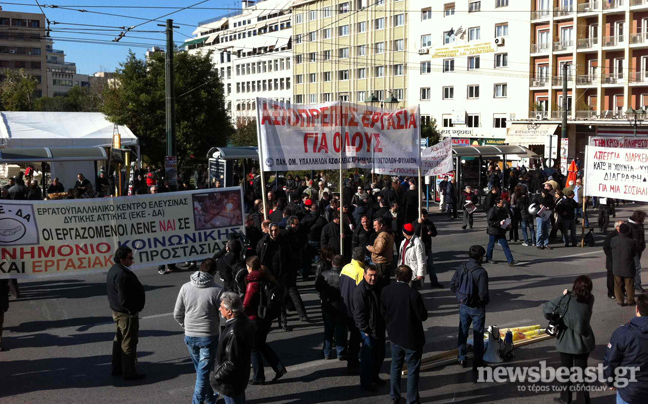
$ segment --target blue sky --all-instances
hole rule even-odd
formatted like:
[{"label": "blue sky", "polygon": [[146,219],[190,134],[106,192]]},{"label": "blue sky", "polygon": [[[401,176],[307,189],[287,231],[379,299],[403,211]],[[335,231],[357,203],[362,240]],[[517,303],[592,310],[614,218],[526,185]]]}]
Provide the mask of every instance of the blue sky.
[{"label": "blue sky", "polygon": [[[130,48],[139,56],[143,57],[147,49],[154,45],[165,46],[166,42],[163,27],[158,27],[157,23],[163,23],[168,18],[174,19],[174,24],[179,26],[174,35],[175,42],[183,42],[194,31],[199,21],[203,21],[240,9],[242,2],[233,0],[211,0],[199,5],[194,9],[183,10],[167,17],[161,17],[163,21],[147,23],[135,29],[155,32],[128,32],[122,41],[126,46],[116,45],[111,42],[119,33],[119,27],[141,24],[146,21],[124,17],[127,16],[148,19],[153,19],[199,2],[201,0],[186,0],[180,1],[156,0],[39,0],[41,5],[54,5],[86,10],[90,12],[81,12],[70,9],[43,7],[45,14],[50,21],[60,23],[49,25],[53,29],[54,49],[65,50],[67,62],[76,62],[78,73],[91,74],[100,71],[114,71],[126,58]],[[34,0],[14,0],[0,3],[4,11],[40,12]],[[173,9],[135,8],[128,7],[173,7]],[[89,43],[80,43],[85,40],[98,40],[103,44]],[[117,14],[122,16],[101,15],[97,13]],[[95,6],[110,6],[110,8],[99,8]]]}]

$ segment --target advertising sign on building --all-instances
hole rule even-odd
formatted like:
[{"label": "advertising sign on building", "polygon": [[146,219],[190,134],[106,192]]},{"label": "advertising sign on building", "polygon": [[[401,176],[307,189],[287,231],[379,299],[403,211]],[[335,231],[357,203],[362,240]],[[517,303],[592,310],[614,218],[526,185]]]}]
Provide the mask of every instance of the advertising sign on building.
[{"label": "advertising sign on building", "polygon": [[229,232],[243,232],[242,195],[241,187],[110,198],[39,201],[0,201],[0,278],[44,278],[54,275],[81,275],[107,271],[113,264],[113,257],[118,247],[125,246],[132,248],[135,259],[134,269],[191,260],[199,260],[211,257],[223,248]]},{"label": "advertising sign on building", "polygon": [[523,146],[534,145],[544,145],[548,137],[549,136],[554,134],[558,126],[557,124],[543,124],[533,125],[513,123],[509,129],[508,127],[507,138],[507,143],[510,145],[519,145]]},{"label": "advertising sign on building", "polygon": [[476,55],[486,53],[491,53],[495,52],[495,48],[493,42],[484,42],[478,43],[448,47],[444,47],[436,48],[431,56],[433,58],[451,58],[465,56]]},{"label": "advertising sign on building", "polygon": [[264,170],[271,171],[310,170],[349,168],[363,168],[372,169],[377,173],[393,174],[398,175],[400,170],[419,169],[419,126],[420,118],[418,106],[395,110],[356,104],[338,102],[316,105],[298,105],[257,98],[257,110],[259,126],[259,142]]},{"label": "advertising sign on building", "polygon": [[586,196],[593,196],[647,202],[648,198],[648,149],[607,148],[592,146],[586,146],[585,191]]}]

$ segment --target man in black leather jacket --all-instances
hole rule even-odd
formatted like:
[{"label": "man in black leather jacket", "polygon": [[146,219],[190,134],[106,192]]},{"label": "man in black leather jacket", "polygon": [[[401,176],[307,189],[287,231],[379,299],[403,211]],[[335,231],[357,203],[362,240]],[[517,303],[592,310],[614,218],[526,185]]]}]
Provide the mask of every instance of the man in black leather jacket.
[{"label": "man in black leather jacket", "polygon": [[346,307],[343,301],[339,285],[340,281],[340,275],[344,263],[344,259],[342,255],[335,255],[332,260],[332,268],[321,273],[317,278],[315,283],[315,287],[320,297],[322,311],[324,323],[324,336],[323,353],[324,359],[330,359],[331,350],[333,346],[333,341],[335,338],[335,344],[338,360],[346,360],[346,348],[347,344]]}]

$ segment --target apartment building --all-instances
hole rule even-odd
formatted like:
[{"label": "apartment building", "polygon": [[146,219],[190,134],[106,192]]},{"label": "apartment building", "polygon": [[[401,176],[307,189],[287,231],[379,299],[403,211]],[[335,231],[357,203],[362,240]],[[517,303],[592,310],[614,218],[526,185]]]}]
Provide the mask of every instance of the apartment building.
[{"label": "apartment building", "polygon": [[24,69],[25,73],[31,75],[39,81],[35,96],[40,97],[48,94],[46,57],[45,26],[45,18],[43,14],[5,11],[0,8],[0,71],[7,69]]},{"label": "apartment building", "polygon": [[52,40],[48,40],[46,44],[47,78],[48,87],[47,96],[50,97],[66,95],[74,86],[85,87],[90,87],[89,75],[85,74],[78,74],[75,62],[65,62],[65,54],[63,50],[54,49]]},{"label": "apartment building", "polygon": [[294,102],[300,104],[310,104],[333,101],[366,102],[387,108],[411,104],[406,89],[408,76],[407,61],[408,37],[407,29],[409,0],[296,0],[293,5],[294,55]]},{"label": "apartment building", "polygon": [[529,53],[527,49],[530,37],[529,28],[529,15],[518,11],[522,2],[509,0],[460,0],[440,2],[431,2],[423,0],[409,0],[408,8],[417,12],[410,12],[408,24],[409,39],[408,54],[409,73],[407,91],[410,104],[419,103],[423,120],[436,119],[438,128],[444,136],[452,136],[454,144],[501,144],[506,142],[507,126],[512,120],[526,117],[527,107],[525,101],[529,95],[528,79]]},{"label": "apartment building", "polygon": [[[582,156],[585,146],[593,136],[616,136],[633,135],[635,110],[648,107],[648,0],[534,0],[531,4],[531,43],[530,56],[531,70],[528,120],[520,125],[540,125],[559,124],[562,112],[563,89],[563,66],[567,65],[567,100],[569,143],[568,153],[570,157]],[[639,114],[638,133],[645,136],[648,132],[640,128],[641,114]]]},{"label": "apartment building", "polygon": [[190,53],[203,53],[212,52],[212,60],[222,80],[226,96],[226,106],[235,125],[256,117],[256,97],[262,97],[290,103],[292,99],[293,66],[292,41],[291,0],[267,0],[259,3],[243,2],[242,10],[220,18],[200,22],[193,34],[197,36],[183,44]]}]

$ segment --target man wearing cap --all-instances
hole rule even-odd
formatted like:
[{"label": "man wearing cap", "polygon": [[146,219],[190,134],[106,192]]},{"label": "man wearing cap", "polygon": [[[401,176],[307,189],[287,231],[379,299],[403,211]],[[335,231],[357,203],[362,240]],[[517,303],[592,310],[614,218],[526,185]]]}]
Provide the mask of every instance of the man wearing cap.
[{"label": "man wearing cap", "polygon": [[399,247],[399,253],[398,264],[407,266],[411,269],[413,274],[412,279],[412,286],[416,289],[420,289],[423,283],[426,267],[426,263],[425,248],[420,238],[415,233],[415,228],[411,223],[407,223],[403,226],[402,230],[404,238]]}]

